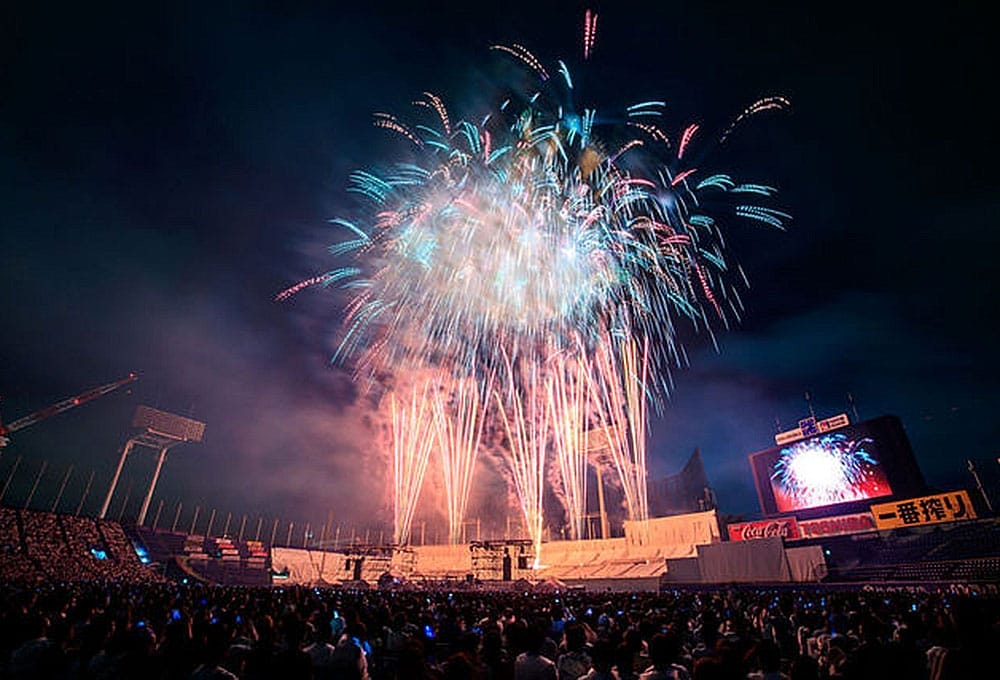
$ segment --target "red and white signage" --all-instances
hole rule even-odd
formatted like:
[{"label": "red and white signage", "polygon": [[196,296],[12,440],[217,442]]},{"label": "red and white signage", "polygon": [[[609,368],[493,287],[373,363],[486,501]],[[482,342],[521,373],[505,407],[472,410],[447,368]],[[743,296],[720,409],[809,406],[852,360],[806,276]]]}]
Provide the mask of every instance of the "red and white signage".
[{"label": "red and white signage", "polygon": [[775,435],[775,443],[779,446],[846,426],[850,424],[850,420],[846,414],[838,414],[838,415],[822,420],[816,422],[815,418],[808,418],[799,422],[799,427]]},{"label": "red and white signage", "polygon": [[751,540],[775,537],[779,537],[787,539],[796,539],[801,537],[796,517],[784,517],[775,519],[732,524],[728,525],[729,540],[734,541]]},{"label": "red and white signage", "polygon": [[873,516],[870,512],[828,517],[811,520],[798,520],[799,538],[803,539],[816,538],[873,531],[877,529]]}]

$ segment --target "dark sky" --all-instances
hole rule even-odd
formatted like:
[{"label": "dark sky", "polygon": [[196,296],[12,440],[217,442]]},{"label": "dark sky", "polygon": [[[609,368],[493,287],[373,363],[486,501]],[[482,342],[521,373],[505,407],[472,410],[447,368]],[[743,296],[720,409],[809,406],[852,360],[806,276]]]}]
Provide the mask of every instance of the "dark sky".
[{"label": "dark sky", "polygon": [[[970,484],[965,458],[997,458],[997,223],[1000,206],[996,153],[995,54],[986,14],[956,1],[917,11],[912,3],[823,3],[610,3],[602,9],[595,57],[581,65],[579,39],[584,5],[529,3],[520,12],[501,2],[432,7],[424,3],[250,2],[173,4],[18,3],[0,23],[0,391],[6,421],[134,370],[143,377],[132,387],[18,433],[0,461],[4,475],[17,455],[24,456],[15,503],[43,459],[51,465],[42,485],[50,495],[67,464],[77,466],[70,486],[79,497],[84,470],[109,475],[135,405],[142,402],[207,421],[206,443],[177,450],[166,463],[157,498],[228,511],[316,520],[332,508],[345,523],[378,517],[384,464],[376,460],[349,379],[329,364],[339,312],[332,295],[308,290],[284,305],[271,302],[276,291],[332,266],[324,249],[339,236],[325,221],[360,209],[344,190],[350,170],[390,162],[403,146],[370,125],[376,109],[407,115],[409,102],[426,89],[441,94],[455,111],[478,118],[481,92],[497,60],[488,45],[521,42],[548,63],[566,57],[588,102],[610,112],[646,98],[666,99],[670,127],[693,121],[716,130],[761,95],[784,94],[794,102],[791,112],[760,116],[711,159],[717,169],[775,185],[795,221],[786,233],[734,223],[729,245],[751,280],[745,323],[721,335],[718,354],[703,335],[685,338],[692,366],[676,373],[676,391],[651,431],[653,474],[675,472],[698,446],[725,511],[754,512],[757,503],[745,455],[768,446],[777,420],[786,428],[807,413],[806,390],[819,416],[847,411],[846,393],[854,393],[862,419],[892,412],[903,419],[928,483],[946,488]],[[153,456],[137,456],[124,481],[140,488]]]}]

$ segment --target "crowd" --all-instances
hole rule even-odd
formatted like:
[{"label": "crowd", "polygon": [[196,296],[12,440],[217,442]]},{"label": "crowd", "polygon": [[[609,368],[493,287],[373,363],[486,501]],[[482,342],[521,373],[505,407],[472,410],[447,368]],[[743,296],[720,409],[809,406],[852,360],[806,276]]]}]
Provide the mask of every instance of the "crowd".
[{"label": "crowd", "polygon": [[163,580],[140,562],[130,541],[119,523],[34,510],[19,510],[3,506],[0,510],[0,576],[9,581],[114,581],[149,582]]},{"label": "crowd", "polygon": [[994,659],[1000,638],[1000,601],[995,590],[802,590],[749,588],[679,591],[657,594],[406,591],[186,586],[171,584],[18,584],[6,581],[0,587],[0,678],[190,678],[406,680],[567,680],[588,679],[657,680],[882,678],[935,680],[997,677]]}]

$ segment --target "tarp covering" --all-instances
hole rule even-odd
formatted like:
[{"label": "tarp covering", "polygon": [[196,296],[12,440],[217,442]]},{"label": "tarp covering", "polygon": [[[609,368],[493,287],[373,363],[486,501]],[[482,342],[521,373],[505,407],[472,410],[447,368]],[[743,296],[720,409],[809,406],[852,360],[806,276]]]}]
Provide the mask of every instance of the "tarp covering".
[{"label": "tarp covering", "polygon": [[721,541],[716,511],[706,511],[651,519],[644,522],[634,521],[624,521],[626,543],[630,546],[654,546],[660,549],[660,554],[665,557],[690,557],[696,555],[696,546]]},{"label": "tarp covering", "polygon": [[791,580],[791,574],[782,539],[778,537],[746,541],[729,542],[698,546],[699,564],[703,583],[769,582],[786,582]]},{"label": "tarp covering", "polygon": [[339,583],[343,578],[351,576],[346,571],[346,555],[325,551],[274,547],[272,551],[272,569],[277,572],[284,572],[287,568],[289,577],[286,583],[293,584],[313,585],[320,583]]},{"label": "tarp covering", "polygon": [[663,582],[670,583],[701,583],[701,574],[698,557],[690,558],[666,559],[666,572],[663,576]]},{"label": "tarp covering", "polygon": [[472,572],[471,552],[468,544],[460,544],[456,545],[441,545],[419,546],[412,547],[415,557],[414,569],[418,575],[425,577],[447,577],[464,576],[464,574]]},{"label": "tarp covering", "polygon": [[827,567],[822,546],[816,545],[812,546],[800,547],[785,549],[792,580],[799,582],[818,582],[827,575]]}]

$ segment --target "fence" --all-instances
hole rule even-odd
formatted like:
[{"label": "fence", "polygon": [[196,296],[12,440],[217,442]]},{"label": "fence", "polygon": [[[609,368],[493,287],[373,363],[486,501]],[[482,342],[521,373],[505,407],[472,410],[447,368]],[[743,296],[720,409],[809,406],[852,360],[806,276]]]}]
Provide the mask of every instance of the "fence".
[{"label": "fence", "polygon": [[[198,535],[262,541],[272,546],[334,549],[357,544],[387,544],[393,541],[391,528],[386,523],[361,526],[337,521],[337,509],[329,509],[325,519],[307,520],[216,507],[205,499],[154,497],[143,524],[148,528]],[[42,510],[68,515],[87,517],[98,516],[113,475],[110,469],[86,468],[73,464],[61,465],[14,456],[2,456],[0,460],[0,504],[15,508]],[[130,476],[127,472],[122,477],[106,513],[107,518],[127,525],[136,523],[148,482],[141,474]],[[480,518],[470,518],[463,524],[461,543],[491,539],[514,539],[527,537],[522,518],[513,512],[489,530]],[[417,546],[446,544],[449,537],[446,522],[419,520],[414,525],[409,545]],[[594,538],[599,537],[599,523],[596,517],[588,517],[587,528]],[[562,539],[556,532],[546,531],[545,540]]]}]

